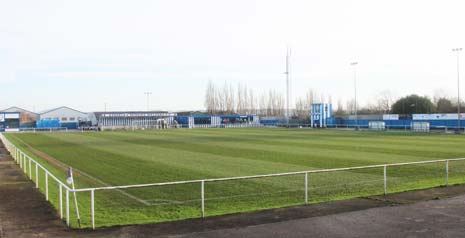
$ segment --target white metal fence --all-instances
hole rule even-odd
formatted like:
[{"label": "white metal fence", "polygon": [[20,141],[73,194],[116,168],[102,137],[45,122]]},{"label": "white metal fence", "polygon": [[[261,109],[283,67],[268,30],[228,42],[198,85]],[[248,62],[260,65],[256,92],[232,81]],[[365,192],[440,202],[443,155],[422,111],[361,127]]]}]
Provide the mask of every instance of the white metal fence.
[{"label": "white metal fence", "polygon": [[20,131],[23,132],[30,132],[34,133],[39,132],[68,132],[68,128],[66,127],[51,127],[37,128],[34,127],[30,128],[20,128]]},{"label": "white metal fence", "polygon": [[36,161],[29,156],[5,138],[3,134],[0,134],[0,138],[8,149],[18,165],[24,169],[24,173],[28,174],[32,180],[32,168],[35,167],[36,173],[36,188],[39,188],[38,169],[42,169],[45,173],[45,195],[48,202],[48,176],[57,182],[60,196],[59,207],[60,216],[63,220],[63,210],[62,191],[64,188],[66,195],[65,203],[66,213],[65,219],[68,227],[70,223],[70,217],[69,210],[70,208],[69,193],[90,192],[90,218],[92,228],[95,228],[95,194],[100,191],[111,191],[134,188],[159,187],[174,185],[189,184],[198,184],[199,193],[200,209],[202,217],[206,216],[205,202],[209,200],[205,197],[205,188],[210,184],[225,181],[244,180],[264,178],[289,176],[296,175],[303,175],[303,189],[304,193],[302,204],[307,204],[309,201],[309,175],[314,174],[331,173],[365,169],[371,169],[378,168],[382,169],[382,189],[385,195],[388,193],[388,167],[402,167],[410,165],[437,164],[443,164],[443,169],[445,176],[443,181],[446,186],[449,184],[449,163],[453,161],[465,161],[465,158],[434,160],[414,162],[398,163],[375,165],[340,168],[312,170],[293,172],[268,174],[222,178],[205,179],[182,181],[142,184],[119,186],[111,186],[87,188],[73,189],[69,187]]},{"label": "white metal fence", "polygon": [[[45,195],[46,201],[49,201],[49,178],[53,179],[58,185],[59,195],[59,208],[60,218],[63,219],[63,188],[65,191],[65,215],[66,213],[65,219],[68,227],[70,223],[70,218],[69,209],[70,207],[69,194],[73,190],[69,187],[59,179],[42,165],[25,153],[20,149],[12,143],[0,132],[0,139],[10,153],[14,160],[24,172],[34,182],[37,189],[39,188],[39,169],[44,172]],[[32,175],[34,167],[35,173],[35,182]]]}]

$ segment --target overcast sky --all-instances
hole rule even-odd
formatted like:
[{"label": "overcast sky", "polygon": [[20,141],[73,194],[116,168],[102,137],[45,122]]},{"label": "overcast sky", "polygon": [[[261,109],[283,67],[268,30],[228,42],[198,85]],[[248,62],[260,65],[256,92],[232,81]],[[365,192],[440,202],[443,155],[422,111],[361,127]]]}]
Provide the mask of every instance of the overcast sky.
[{"label": "overcast sky", "polygon": [[[151,109],[179,110],[186,109],[202,109],[207,81],[243,83],[259,92],[270,89],[283,90],[285,85],[285,62],[286,46],[292,47],[292,90],[295,97],[303,95],[310,88],[325,95],[331,95],[334,100],[350,100],[353,96],[353,75],[350,62],[358,61],[359,98],[362,104],[370,103],[382,90],[389,90],[395,97],[411,93],[433,96],[439,92],[456,97],[456,58],[451,48],[465,47],[465,4],[464,0],[450,1],[402,0],[366,1],[250,0],[143,1],[89,0],[69,1],[29,0],[0,0],[0,109],[14,105],[37,111],[63,105],[67,105],[83,111],[103,110],[105,101],[109,110],[137,110],[146,108],[145,91],[151,91]],[[465,76],[465,51],[460,69]]]}]

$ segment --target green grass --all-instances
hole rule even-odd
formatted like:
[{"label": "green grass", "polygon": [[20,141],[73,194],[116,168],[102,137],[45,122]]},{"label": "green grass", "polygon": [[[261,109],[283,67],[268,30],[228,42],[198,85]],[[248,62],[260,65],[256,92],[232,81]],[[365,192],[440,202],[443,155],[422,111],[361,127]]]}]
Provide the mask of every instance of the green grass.
[{"label": "green grass", "polygon": [[[105,184],[122,185],[251,175],[321,169],[465,157],[465,137],[458,135],[437,135],[297,129],[189,129],[124,132],[29,134],[5,134],[8,138],[64,181],[67,172],[51,164],[26,149],[30,146],[53,157],[61,162],[89,175],[76,174],[76,188],[99,187]],[[96,223],[97,227],[117,225],[158,222],[200,217],[200,183],[109,191],[96,191]],[[304,175],[205,183],[206,215],[217,215],[295,205],[304,203]],[[310,174],[309,179],[309,202],[313,203],[379,194],[383,193],[383,168],[374,168],[341,172]],[[388,167],[388,193],[445,185],[445,163]],[[82,192],[77,195],[83,227],[90,227],[90,193]],[[450,162],[450,184],[465,182],[465,162]],[[58,209],[59,194],[56,182],[49,180],[50,202]],[[45,191],[43,172],[39,172],[40,190]],[[71,205],[72,226],[76,228],[75,209]],[[35,180],[35,168],[31,176]]]}]

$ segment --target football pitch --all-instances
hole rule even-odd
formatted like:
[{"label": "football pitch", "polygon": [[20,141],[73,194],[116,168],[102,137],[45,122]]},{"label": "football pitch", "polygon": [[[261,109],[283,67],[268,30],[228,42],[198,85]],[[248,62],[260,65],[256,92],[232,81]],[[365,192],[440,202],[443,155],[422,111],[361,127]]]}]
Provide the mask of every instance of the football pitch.
[{"label": "football pitch", "polygon": [[[62,180],[66,181],[66,170],[68,166],[74,167],[76,188],[98,187],[231,177],[276,173],[359,166],[458,158],[465,157],[465,136],[457,135],[421,134],[332,130],[245,128],[241,129],[183,129],[139,131],[4,134],[8,139]],[[99,190],[95,192],[95,217],[97,227],[117,225],[159,222],[201,217],[201,196],[199,183],[113,190]],[[207,216],[259,210],[303,204],[305,195],[304,174],[285,176],[205,183],[205,210]],[[383,168],[364,169],[310,174],[308,178],[308,202],[312,203],[383,194]],[[392,167],[387,169],[387,189],[389,193],[445,185],[445,163],[434,163]],[[77,198],[83,227],[90,227],[90,192],[79,192]],[[449,165],[449,184],[465,183],[465,161],[451,161]],[[51,181],[49,185],[49,198],[53,206],[59,210],[59,200],[58,183]],[[77,227],[74,202],[70,210],[72,226]],[[39,188],[45,192],[44,174],[39,171]],[[31,178],[35,181],[35,170],[31,170]],[[74,201],[74,195],[69,199]]]}]

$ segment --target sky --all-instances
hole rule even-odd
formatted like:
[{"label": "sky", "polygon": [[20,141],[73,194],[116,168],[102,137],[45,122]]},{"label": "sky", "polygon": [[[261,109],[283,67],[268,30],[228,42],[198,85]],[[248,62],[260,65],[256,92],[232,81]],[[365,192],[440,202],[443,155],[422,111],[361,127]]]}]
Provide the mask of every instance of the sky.
[{"label": "sky", "polygon": [[[348,101],[354,97],[353,82],[353,68],[350,63],[356,61],[358,101],[363,105],[373,103],[381,92],[389,91],[394,98],[413,93],[432,97],[436,95],[457,97],[457,71],[456,56],[451,48],[465,47],[465,1],[393,0],[386,1],[366,0],[349,1],[273,0],[196,0],[145,1],[95,0],[64,1],[60,0],[0,0],[0,108],[18,106],[37,111],[65,105],[84,111],[102,111],[107,104],[107,110],[143,110],[147,108],[145,92],[151,92],[149,109],[174,111],[203,109],[206,85],[209,80],[218,83],[244,84],[258,93],[272,89],[285,93],[285,58],[287,46],[292,49],[291,60],[292,95],[294,101],[310,89],[335,100]],[[462,52],[461,70],[465,76],[465,52]],[[465,78],[460,89],[464,94]]]}]

